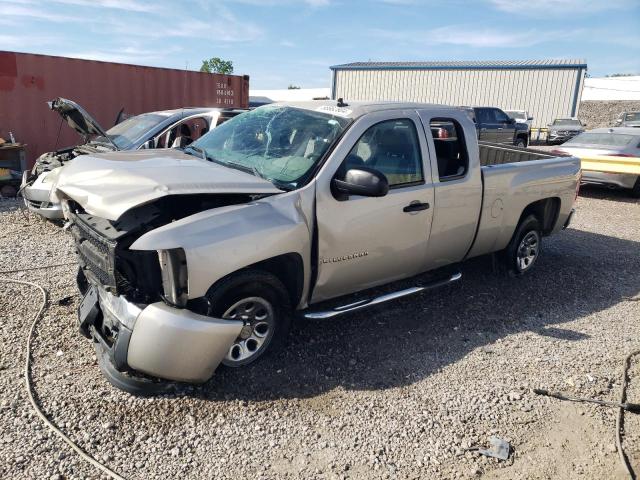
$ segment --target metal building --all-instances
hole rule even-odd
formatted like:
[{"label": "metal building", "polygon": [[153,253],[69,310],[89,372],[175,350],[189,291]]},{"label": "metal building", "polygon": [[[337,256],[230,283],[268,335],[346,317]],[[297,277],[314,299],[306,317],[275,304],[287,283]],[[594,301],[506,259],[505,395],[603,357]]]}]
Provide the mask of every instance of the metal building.
[{"label": "metal building", "polygon": [[358,62],[332,66],[332,99],[343,98],[347,100],[391,100],[412,101],[452,105],[481,106],[492,106],[508,110],[527,110],[534,118],[533,127],[544,127],[555,118],[577,116],[587,67],[586,60],[577,59],[563,60],[412,62]]}]

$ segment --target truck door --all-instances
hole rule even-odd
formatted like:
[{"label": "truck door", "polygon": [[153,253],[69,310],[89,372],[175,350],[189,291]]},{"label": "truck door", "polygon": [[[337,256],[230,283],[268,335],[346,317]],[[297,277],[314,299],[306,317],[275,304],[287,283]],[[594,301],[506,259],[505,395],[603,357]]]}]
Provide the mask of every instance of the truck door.
[{"label": "truck door", "polygon": [[[433,109],[419,112],[426,131],[429,148],[432,153],[431,157],[435,205],[426,262],[427,269],[436,268],[461,261],[472,246],[482,206],[482,181],[479,160],[479,152],[473,125],[462,112],[454,110],[445,110],[435,113]],[[448,132],[446,136],[439,134],[443,129]]]},{"label": "truck door", "polygon": [[476,117],[478,124],[478,140],[489,142],[496,142],[498,141],[497,137],[498,127],[493,109],[489,108],[476,108]]},{"label": "truck door", "polygon": [[494,113],[497,123],[497,131],[496,142],[498,143],[513,144],[515,136],[515,121],[512,121],[502,110],[498,109],[493,109]]},{"label": "truck door", "polygon": [[[417,274],[424,269],[433,209],[433,187],[426,139],[417,113],[413,110],[373,112],[356,120],[316,178],[316,206],[318,257],[316,282],[311,301],[315,302],[353,292]],[[386,176],[390,185],[389,191],[385,196],[376,198],[353,195],[345,199],[336,198],[332,192],[331,183],[334,178],[343,177],[348,168],[366,167],[378,170]]]}]

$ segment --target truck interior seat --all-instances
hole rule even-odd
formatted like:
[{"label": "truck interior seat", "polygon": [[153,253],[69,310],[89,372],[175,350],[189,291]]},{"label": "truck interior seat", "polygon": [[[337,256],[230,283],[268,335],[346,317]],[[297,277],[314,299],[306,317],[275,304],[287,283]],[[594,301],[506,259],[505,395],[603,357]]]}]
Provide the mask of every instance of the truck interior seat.
[{"label": "truck interior seat", "polygon": [[412,151],[413,149],[411,140],[407,132],[404,132],[397,129],[388,129],[382,133],[378,143],[376,151],[371,163],[373,167],[378,169],[385,174],[415,174],[417,165],[415,156]]}]

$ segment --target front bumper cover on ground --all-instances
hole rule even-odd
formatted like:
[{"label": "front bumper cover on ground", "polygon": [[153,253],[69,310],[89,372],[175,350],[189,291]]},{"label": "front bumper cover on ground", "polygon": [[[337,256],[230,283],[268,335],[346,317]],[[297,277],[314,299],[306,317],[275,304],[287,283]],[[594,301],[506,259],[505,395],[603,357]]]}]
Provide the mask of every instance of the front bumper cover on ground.
[{"label": "front bumper cover on ground", "polygon": [[[171,307],[161,302],[151,304],[141,309],[121,296],[115,296],[95,286],[91,286],[78,312],[80,330],[88,333],[93,339],[101,370],[113,385],[134,394],[155,394],[167,389],[166,383],[159,383],[158,379],[198,383],[208,380],[224,357],[242,329],[243,323],[239,321],[218,319],[197,314],[185,309]],[[99,329],[94,323],[102,314],[102,325]],[[105,334],[107,328],[109,333],[108,338]]]}]

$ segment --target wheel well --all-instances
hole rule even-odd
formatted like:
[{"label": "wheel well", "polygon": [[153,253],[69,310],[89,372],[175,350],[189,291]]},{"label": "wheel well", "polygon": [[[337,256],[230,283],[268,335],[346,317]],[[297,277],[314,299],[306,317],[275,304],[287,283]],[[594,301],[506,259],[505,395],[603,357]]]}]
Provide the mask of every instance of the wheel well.
[{"label": "wheel well", "polygon": [[262,270],[270,273],[279,279],[285,287],[289,294],[292,307],[296,308],[301,298],[304,285],[304,270],[302,258],[298,253],[288,253],[264,260],[248,266],[245,269],[251,269]]},{"label": "wheel well", "polygon": [[536,201],[528,205],[524,210],[519,220],[518,224],[529,215],[532,214],[536,216],[542,225],[542,232],[546,235],[550,234],[556,224],[560,208],[561,201],[557,196]]}]

